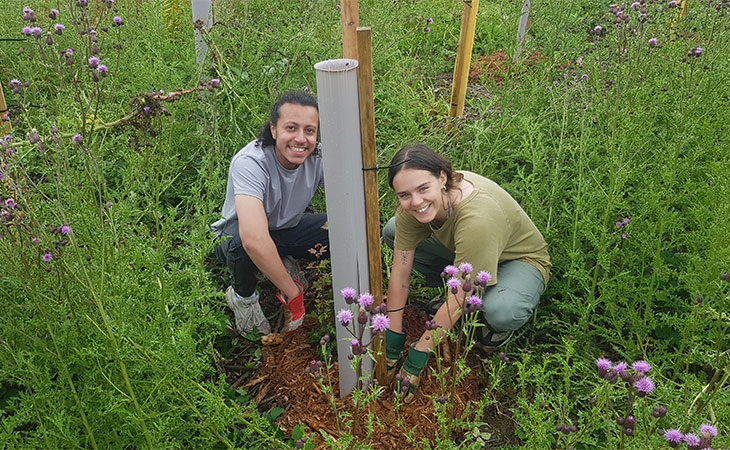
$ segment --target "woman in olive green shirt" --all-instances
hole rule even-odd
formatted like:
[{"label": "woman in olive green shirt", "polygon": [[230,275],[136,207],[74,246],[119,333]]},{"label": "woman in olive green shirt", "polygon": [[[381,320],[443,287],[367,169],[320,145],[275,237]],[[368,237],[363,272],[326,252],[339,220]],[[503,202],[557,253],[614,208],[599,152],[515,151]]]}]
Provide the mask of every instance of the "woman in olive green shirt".
[{"label": "woman in olive green shirt", "polygon": [[[551,264],[544,238],[518,203],[496,183],[475,173],[453,170],[449,161],[423,144],[403,148],[394,157],[389,168],[389,183],[398,197],[400,207],[383,229],[384,242],[395,250],[387,294],[390,326],[386,333],[386,352],[389,374],[394,374],[405,345],[406,334],[402,332],[403,311],[408,295],[411,273],[414,268],[424,274],[430,286],[442,286],[441,274],[447,265],[459,266],[467,262],[475,274],[480,273],[487,286],[482,297],[482,318],[486,326],[477,328],[477,340],[485,346],[497,347],[506,343],[515,331],[530,319],[549,278]],[[440,331],[428,330],[410,348],[400,373],[411,382],[406,401],[412,400],[421,371],[426,364],[433,344],[431,333]],[[450,293],[441,306],[437,305],[433,320],[440,330],[448,331],[461,316],[460,300],[472,294],[459,287],[456,294]]]}]

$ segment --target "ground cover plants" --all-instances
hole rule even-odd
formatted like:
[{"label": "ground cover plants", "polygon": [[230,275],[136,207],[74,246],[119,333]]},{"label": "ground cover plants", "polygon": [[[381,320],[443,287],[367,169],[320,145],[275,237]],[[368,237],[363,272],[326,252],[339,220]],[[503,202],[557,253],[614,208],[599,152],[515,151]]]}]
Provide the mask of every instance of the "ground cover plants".
[{"label": "ground cover plants", "polygon": [[[0,134],[0,438],[3,448],[373,448],[404,435],[401,447],[444,448],[621,449],[730,447],[728,371],[730,282],[730,193],[729,164],[730,5],[726,0],[607,2],[592,0],[533,2],[529,35],[517,59],[516,31],[522,3],[505,0],[481,3],[473,59],[493,63],[473,66],[464,116],[445,126],[463,2],[360,0],[360,24],[372,27],[378,160],[384,164],[404,144],[423,142],[444,153],[459,168],[481,173],[500,183],[519,201],[549,242],[554,271],[537,313],[506,348],[492,354],[469,353],[448,371],[433,361],[419,407],[434,419],[427,437],[407,420],[409,405],[400,403],[391,386],[371,386],[363,397],[348,400],[363,413],[332,424],[338,436],[309,427],[303,417],[285,419],[296,426],[281,428],[287,407],[267,408],[252,396],[256,370],[266,365],[266,351],[296,359],[285,346],[262,348],[255,335],[246,340],[232,333],[224,299],[225,278],[208,257],[213,245],[208,225],[218,217],[230,157],[254,136],[276,94],[288,89],[316,89],[313,63],[341,56],[339,4],[333,0],[216,2],[215,25],[202,31],[210,51],[201,65],[196,64],[190,6],[183,0],[5,0],[0,18],[0,76],[12,128]],[[332,286],[326,261],[308,268],[312,286],[308,299],[310,341],[293,353],[305,355],[294,376],[310,401],[329,408],[330,398],[305,371],[313,359],[328,360],[335,345],[323,341],[338,325],[329,300],[345,286]],[[435,389],[462,375],[476,387],[462,405]],[[426,326],[417,311],[437,291],[413,286],[411,326]],[[381,175],[381,216],[384,224],[397,202]],[[392,415],[369,414],[369,405],[391,406]],[[224,363],[235,357],[241,368],[233,380]],[[499,406],[509,428],[487,412]],[[263,305],[273,321],[278,311]],[[323,195],[312,207],[325,209]]]}]

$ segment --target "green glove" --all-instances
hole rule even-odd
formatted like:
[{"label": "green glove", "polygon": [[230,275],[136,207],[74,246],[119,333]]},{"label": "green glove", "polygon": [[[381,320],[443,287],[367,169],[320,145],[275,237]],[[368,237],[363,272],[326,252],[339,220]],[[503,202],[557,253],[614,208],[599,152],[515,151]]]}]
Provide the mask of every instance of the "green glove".
[{"label": "green glove", "polygon": [[409,403],[413,401],[419,385],[422,371],[426,365],[430,356],[430,352],[425,352],[416,350],[414,345],[411,345],[398,377],[399,381],[398,386],[398,390],[405,394],[403,398],[404,403]]},{"label": "green glove", "polygon": [[393,331],[387,328],[385,331],[386,357],[387,359],[396,361],[400,359],[404,348],[405,347],[406,335],[405,333],[398,333]]},{"label": "green glove", "polygon": [[425,352],[417,350],[412,345],[408,352],[406,359],[403,364],[405,371],[412,375],[419,375],[427,363],[431,352]]}]

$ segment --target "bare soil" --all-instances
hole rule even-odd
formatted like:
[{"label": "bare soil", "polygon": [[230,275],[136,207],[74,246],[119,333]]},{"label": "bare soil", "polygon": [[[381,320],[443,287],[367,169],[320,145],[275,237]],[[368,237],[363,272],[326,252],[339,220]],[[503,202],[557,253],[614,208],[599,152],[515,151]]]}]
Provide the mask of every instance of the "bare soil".
[{"label": "bare soil", "polygon": [[[425,439],[435,447],[439,428],[433,399],[443,395],[438,382],[430,369],[435,365],[434,356],[429,360],[429,369],[424,372],[416,399],[408,405],[403,404],[397,409],[393,383],[375,401],[357,413],[350,395],[340,399],[337,357],[333,356],[334,364],[329,373],[335,393],[335,412],[329,398],[320,388],[317,381],[304,371],[310,361],[322,359],[318,342],[312,343],[311,335],[317,335],[317,322],[314,316],[315,301],[309,297],[305,301],[308,313],[301,328],[291,334],[273,334],[268,336],[269,345],[244,340],[243,348],[229,359],[218,362],[218,369],[224,371],[232,388],[244,387],[263,415],[278,407],[285,410],[277,419],[278,425],[288,437],[296,425],[304,426],[310,439],[315,439],[315,449],[331,448],[324,443],[324,435],[336,441],[346,433],[354,435],[358,443],[374,449],[403,449],[421,447],[418,443]],[[491,405],[487,407],[482,417],[465,417],[482,423],[480,430],[482,436],[489,436],[484,447],[488,449],[519,442],[514,434],[516,425],[510,413],[511,399],[508,394],[494,394]],[[467,404],[472,403],[470,410],[481,399],[489,374],[484,361],[490,359],[491,355],[481,350],[468,355],[467,360],[471,373],[457,386],[450,401],[454,406],[455,417],[462,418]],[[406,307],[404,323],[409,340],[422,335],[426,318],[420,302]],[[338,418],[345,413],[358,417],[361,424],[365,425],[369,415],[375,418],[372,432],[368,433],[367,425],[357,430],[338,425]],[[264,300],[261,305],[268,316],[276,306],[271,285],[266,281],[261,284]],[[459,443],[464,440],[466,430],[456,428],[449,438]],[[248,370],[255,349],[261,349],[260,363],[252,370]],[[451,343],[447,352],[455,352],[455,344]],[[271,325],[277,326],[275,316]]]}]

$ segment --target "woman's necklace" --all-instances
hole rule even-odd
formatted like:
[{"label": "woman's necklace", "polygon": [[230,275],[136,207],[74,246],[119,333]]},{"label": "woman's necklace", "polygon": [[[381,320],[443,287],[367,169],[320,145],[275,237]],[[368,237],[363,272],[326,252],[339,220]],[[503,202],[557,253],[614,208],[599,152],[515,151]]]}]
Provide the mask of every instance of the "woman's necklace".
[{"label": "woman's necklace", "polygon": [[429,225],[432,229],[436,230],[440,228],[451,215],[453,212],[453,208],[450,196],[448,192],[449,191],[446,191],[447,201],[447,217],[443,221],[436,219],[432,220]]}]

